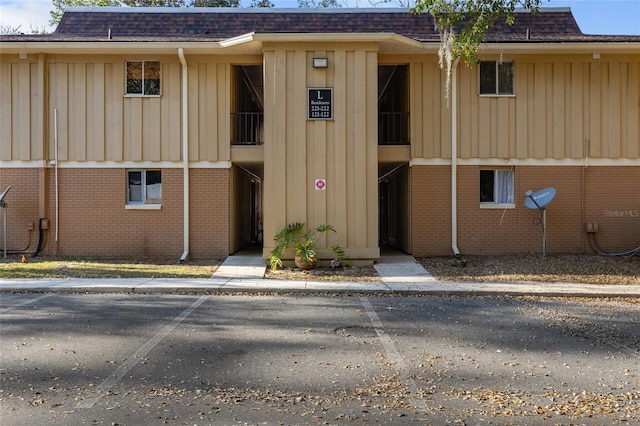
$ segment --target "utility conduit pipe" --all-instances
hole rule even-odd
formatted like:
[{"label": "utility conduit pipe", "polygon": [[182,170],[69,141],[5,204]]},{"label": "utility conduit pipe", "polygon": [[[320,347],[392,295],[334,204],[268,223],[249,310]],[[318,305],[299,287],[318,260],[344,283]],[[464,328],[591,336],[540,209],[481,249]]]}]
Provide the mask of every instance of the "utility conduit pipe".
[{"label": "utility conduit pipe", "polygon": [[179,262],[183,262],[187,259],[189,252],[189,232],[190,228],[189,223],[189,164],[188,129],[188,69],[183,48],[178,48],[178,54],[182,67],[182,131],[182,142],[183,173],[183,243],[184,250]]}]

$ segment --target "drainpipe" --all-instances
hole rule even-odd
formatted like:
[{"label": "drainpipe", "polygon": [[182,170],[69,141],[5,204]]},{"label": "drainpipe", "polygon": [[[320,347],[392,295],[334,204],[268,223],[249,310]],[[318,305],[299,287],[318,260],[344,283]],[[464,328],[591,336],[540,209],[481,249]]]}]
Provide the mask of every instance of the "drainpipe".
[{"label": "drainpipe", "polygon": [[460,252],[457,246],[457,112],[457,72],[458,60],[456,60],[452,66],[451,85],[451,144],[451,231],[452,249],[456,259],[460,259]]},{"label": "drainpipe", "polygon": [[182,146],[183,168],[183,244],[184,250],[179,262],[183,262],[187,259],[189,252],[189,165],[188,132],[188,72],[187,63],[184,54],[183,48],[178,48],[178,54],[182,67]]}]

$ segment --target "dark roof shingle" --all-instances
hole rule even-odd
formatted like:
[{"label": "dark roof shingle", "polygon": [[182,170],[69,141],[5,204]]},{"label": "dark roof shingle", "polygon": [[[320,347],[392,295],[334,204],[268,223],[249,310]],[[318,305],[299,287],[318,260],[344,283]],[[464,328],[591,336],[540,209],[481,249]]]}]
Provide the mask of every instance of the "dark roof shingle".
[{"label": "dark roof shingle", "polygon": [[[64,40],[79,41],[105,40],[109,34],[113,40],[128,41],[140,40],[149,41],[218,41],[250,33],[393,33],[420,41],[437,41],[441,37],[429,14],[414,15],[407,9],[342,9],[211,8],[137,8],[103,7],[82,7],[67,9],[54,33],[43,36],[21,36],[23,40],[36,39],[50,41]],[[640,41],[640,36],[602,36],[586,35],[581,32],[569,8],[543,8],[537,15],[522,11],[517,13],[515,23],[509,27],[503,20],[497,22],[487,35],[487,42],[509,42],[522,41],[541,42],[596,41]],[[20,36],[2,36],[4,40]]]}]

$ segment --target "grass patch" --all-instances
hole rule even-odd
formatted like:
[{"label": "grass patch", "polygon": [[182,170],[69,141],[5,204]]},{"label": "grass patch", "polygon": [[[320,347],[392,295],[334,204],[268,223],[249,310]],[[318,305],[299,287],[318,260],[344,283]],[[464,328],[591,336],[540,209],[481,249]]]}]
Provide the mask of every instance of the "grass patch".
[{"label": "grass patch", "polygon": [[149,259],[87,259],[51,257],[43,257],[29,258],[23,263],[20,257],[0,260],[0,278],[138,278],[209,278],[222,262],[218,260],[194,260],[181,263],[173,259],[169,260]]}]

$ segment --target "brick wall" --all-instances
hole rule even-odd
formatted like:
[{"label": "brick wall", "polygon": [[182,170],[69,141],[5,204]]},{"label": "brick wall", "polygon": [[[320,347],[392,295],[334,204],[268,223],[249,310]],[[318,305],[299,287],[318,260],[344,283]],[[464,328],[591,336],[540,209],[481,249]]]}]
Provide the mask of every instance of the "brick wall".
[{"label": "brick wall", "polygon": [[[152,257],[179,258],[182,253],[182,171],[178,169],[162,169],[162,208],[158,210],[125,210],[127,181],[126,169],[66,169],[62,168],[58,170],[59,194],[59,238],[57,246],[53,238],[53,225],[50,230],[46,253],[53,254],[137,258]],[[52,223],[55,217],[54,190],[55,179],[52,174],[48,180],[50,199],[48,206],[49,216]]]},{"label": "brick wall", "polygon": [[450,190],[450,168],[446,166],[413,166],[411,172],[411,237],[412,253],[416,256],[431,256],[447,254],[451,254],[451,232],[450,207],[451,203]]},{"label": "brick wall", "polygon": [[[0,186],[13,185],[6,200],[9,205],[7,220],[8,224],[7,245],[9,250],[28,249],[29,254],[35,251],[38,243],[39,195],[40,173],[47,185],[45,217],[49,219],[49,229],[44,233],[45,243],[41,255],[54,254],[76,256],[138,258],[158,257],[178,259],[183,252],[183,188],[182,169],[162,169],[162,208],[158,210],[126,210],[126,169],[74,169],[62,168],[58,169],[59,211],[58,243],[55,239],[55,177],[53,169],[0,169]],[[220,258],[229,255],[229,169],[192,169],[190,173],[190,258]],[[28,223],[34,223],[34,231],[28,231]],[[0,225],[0,241],[3,232]]]},{"label": "brick wall", "polygon": [[215,258],[224,257],[229,254],[229,241],[230,237],[229,224],[229,177],[230,169],[191,169],[190,175],[190,255],[194,258]]},{"label": "brick wall", "polygon": [[593,246],[594,241],[589,239],[595,238],[595,242],[604,252],[619,252],[626,251],[640,246],[640,166],[638,167],[591,167],[584,169],[585,189],[585,199],[584,222],[590,222],[598,224],[599,232],[588,236],[587,251]]},{"label": "brick wall", "polygon": [[[542,250],[541,212],[523,206],[526,191],[554,187],[558,193],[547,209],[547,253],[574,253],[591,252],[589,241],[592,236],[585,233],[585,222],[591,221],[599,223],[600,232],[594,236],[601,248],[607,251],[624,251],[640,246],[640,167],[515,167],[515,209],[479,209],[479,166],[458,166],[458,247],[462,254],[538,253]],[[450,231],[450,168],[446,166],[413,166],[412,171],[412,253],[416,256],[452,255]]]},{"label": "brick wall", "polygon": [[[38,231],[39,207],[38,203],[39,195],[39,169],[30,169],[0,168],[0,192],[3,192],[9,185],[13,186],[4,199],[7,205],[6,213],[7,217],[7,252],[22,250],[35,251],[38,243]],[[3,250],[4,233],[3,218],[4,211],[0,208],[0,250]],[[34,231],[29,231],[29,224],[33,224]]]}]

